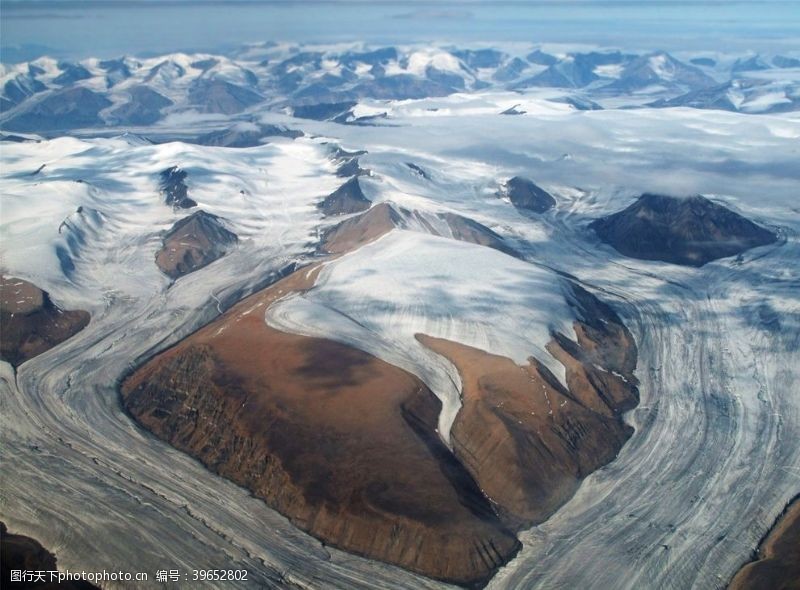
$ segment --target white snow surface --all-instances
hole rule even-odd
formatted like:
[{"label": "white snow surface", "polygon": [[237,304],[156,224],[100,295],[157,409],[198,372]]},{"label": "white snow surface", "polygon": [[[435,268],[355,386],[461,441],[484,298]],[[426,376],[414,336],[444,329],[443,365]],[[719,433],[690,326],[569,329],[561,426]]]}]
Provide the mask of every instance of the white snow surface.
[{"label": "white snow surface", "polygon": [[[565,301],[562,283],[552,271],[519,260],[490,248],[415,232],[396,230],[324,268],[314,289],[305,294],[284,299],[267,312],[267,321],[274,326],[296,333],[340,339],[343,318],[361,328],[348,330],[346,341],[422,376],[428,374],[433,354],[415,340],[416,333],[447,339],[511,358],[520,364],[526,364],[531,356],[537,357],[565,382],[564,369],[545,349],[554,330],[570,336],[575,315]],[[459,391],[451,387],[453,370],[446,375],[437,374],[429,384],[444,404],[438,427],[441,434],[448,442],[450,428],[460,406]],[[385,353],[387,343],[393,352]]]},{"label": "white snow surface", "polygon": [[[427,331],[493,349],[522,362],[527,354],[540,354],[546,326],[565,328],[569,316],[558,299],[559,273],[568,273],[615,307],[634,334],[639,350],[640,405],[625,418],[637,429],[616,460],[586,478],[576,496],[546,522],[522,534],[523,550],[490,582],[490,588],[722,588],[798,489],[800,469],[800,261],[798,187],[800,121],[793,115],[765,116],[677,109],[577,112],[507,117],[452,100],[443,116],[423,117],[389,102],[394,127],[350,126],[286,119],[312,137],[244,149],[201,147],[182,144],[144,145],[129,138],[80,140],[71,138],[3,145],[0,154],[1,271],[35,282],[64,307],[89,310],[93,320],[83,332],[13,371],[0,362],[0,460],[8,477],[0,479],[0,514],[11,529],[35,537],[58,555],[60,568],[140,571],[247,568],[251,579],[240,587],[443,588],[444,584],[321,545],[258,500],[137,427],[120,408],[116,384],[134,365],[211,320],[221,309],[270,281],[270,274],[295,261],[312,260],[318,231],[339,219],[321,219],[315,204],[343,182],[329,158],[331,141],[348,150],[366,149],[360,165],[373,173],[361,181],[368,198],[432,214],[451,212],[472,218],[509,239],[523,261],[480,247],[407,231],[395,231],[362,250],[328,263],[315,290],[280,302],[267,319],[275,325],[349,341],[426,379],[451,411],[459,382],[450,365],[412,342],[414,331]],[[684,195],[702,193],[779,232],[780,242],[696,269],[626,258],[599,242],[586,226],[592,219],[623,208],[644,191]],[[158,192],[158,172],[175,164],[188,172],[189,195],[241,237],[239,245],[222,259],[172,283],[152,263],[163,230],[191,211],[172,212]],[[504,180],[521,173],[555,195],[558,207],[543,215],[524,215],[495,194]],[[69,245],[69,235],[85,236],[69,248],[75,270],[64,275],[54,248]],[[426,170],[429,180],[409,169],[408,161]]]}]

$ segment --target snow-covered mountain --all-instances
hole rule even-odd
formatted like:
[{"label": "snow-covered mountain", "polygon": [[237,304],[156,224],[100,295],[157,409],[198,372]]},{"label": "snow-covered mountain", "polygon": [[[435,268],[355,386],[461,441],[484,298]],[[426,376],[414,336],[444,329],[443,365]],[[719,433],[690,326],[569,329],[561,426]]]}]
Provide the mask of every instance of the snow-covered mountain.
[{"label": "snow-covered mountain", "polygon": [[800,92],[800,62],[796,56],[673,56],[664,52],[636,54],[601,49],[589,51],[523,47],[512,49],[439,47],[379,47],[298,46],[265,44],[249,46],[225,55],[179,53],[144,59],[129,57],[109,60],[89,59],[76,63],[44,58],[21,64],[3,64],[0,70],[1,128],[13,132],[55,133],[59,131],[111,127],[143,127],[191,116],[215,120],[262,112],[292,112],[313,118],[338,118],[343,122],[354,122],[347,114],[363,100],[414,100],[452,95],[507,91],[524,99],[541,96],[579,109],[600,107],[677,106],[759,113],[797,111]]}]

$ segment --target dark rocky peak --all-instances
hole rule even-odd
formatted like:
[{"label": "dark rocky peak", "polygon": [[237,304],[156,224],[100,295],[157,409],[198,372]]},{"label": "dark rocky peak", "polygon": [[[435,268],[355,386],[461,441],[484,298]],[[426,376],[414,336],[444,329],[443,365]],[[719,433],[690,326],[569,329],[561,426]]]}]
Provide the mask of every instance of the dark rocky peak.
[{"label": "dark rocky peak", "polygon": [[79,64],[75,64],[67,62],[59,62],[58,66],[62,73],[52,80],[55,84],[65,86],[83,80],[91,78],[92,74],[83,66]]},{"label": "dark rocky peak", "polygon": [[[21,135],[11,134],[0,132],[0,142],[22,143],[31,142],[38,142],[42,140],[33,137],[29,137]],[[36,171],[31,174],[34,175],[44,169],[45,165],[43,164]]]},{"label": "dark rocky peak", "polygon": [[529,211],[536,213],[543,213],[555,206],[556,202],[554,198],[550,194],[539,187],[532,181],[523,177],[515,176],[507,181],[500,196],[506,196],[517,209]]},{"label": "dark rocky peak", "polygon": [[755,55],[748,58],[740,58],[732,65],[731,72],[736,73],[750,71],[760,71],[770,69],[770,65],[758,55]]},{"label": "dark rocky peak", "polygon": [[263,97],[250,89],[221,80],[201,78],[192,83],[188,92],[188,98],[190,103],[195,106],[203,113],[226,114],[236,114],[262,101]]},{"label": "dark rocky peak", "polygon": [[28,281],[11,277],[0,276],[0,358],[15,367],[68,339],[86,326],[90,318],[88,312],[77,310],[65,310],[58,307],[51,299],[49,294]]},{"label": "dark rocky peak", "polygon": [[235,125],[226,129],[212,131],[199,136],[192,142],[201,145],[216,146],[221,147],[244,148],[253,147],[264,144],[267,137],[284,137],[293,139],[303,136],[303,132],[276,125],[253,125]]},{"label": "dark rocky peak", "polygon": [[331,158],[338,166],[335,174],[340,177],[351,177],[369,173],[369,171],[360,167],[359,161],[359,157],[368,152],[361,150],[351,152],[345,150],[340,147],[335,147],[331,152]]},{"label": "dark rocky peak", "polygon": [[160,270],[173,279],[178,278],[208,265],[226,254],[232,245],[238,241],[237,235],[225,228],[218,216],[200,210],[178,221],[164,235],[162,248],[156,253],[156,263]]},{"label": "dark rocky peak", "polygon": [[121,58],[117,59],[100,61],[97,65],[106,72],[106,83],[109,88],[124,80],[130,78],[132,74],[130,65],[126,58]]},{"label": "dark rocky peak", "polygon": [[659,85],[671,88],[681,87],[692,89],[714,86],[717,82],[697,67],[683,63],[666,52],[656,52],[638,57],[626,64],[619,78],[606,87],[617,91],[630,92],[652,86]]},{"label": "dark rocky peak", "polygon": [[164,170],[160,174],[160,190],[167,205],[172,206],[174,210],[191,208],[197,206],[197,202],[188,197],[188,188],[185,182],[188,173],[176,166],[173,166]]},{"label": "dark rocky peak", "polygon": [[108,115],[108,119],[111,124],[122,125],[149,125],[155,123],[161,118],[163,109],[173,105],[172,101],[146,85],[137,85],[126,90],[129,100],[112,110]]},{"label": "dark rocky peak", "polygon": [[161,62],[152,68],[145,79],[145,83],[154,79],[155,77],[160,75],[171,79],[183,77],[186,72],[183,67],[172,60],[166,60]]},{"label": "dark rocky peak", "polygon": [[356,213],[364,211],[370,207],[371,201],[367,199],[362,190],[359,181],[359,177],[355,176],[346,182],[318,204],[316,208],[320,209],[325,216],[332,216]]},{"label": "dark rocky peak", "polygon": [[202,71],[205,71],[214,67],[219,64],[219,60],[212,58],[206,58],[208,59],[198,60],[191,63],[191,66]]},{"label": "dark rocky peak", "polygon": [[587,98],[579,96],[566,96],[552,99],[552,102],[566,104],[572,106],[577,110],[602,110],[603,107],[599,104]]},{"label": "dark rocky peak", "polygon": [[456,50],[451,53],[472,69],[497,68],[502,64],[506,57],[503,52],[493,49],[468,50]]},{"label": "dark rocky peak", "polygon": [[340,177],[350,177],[368,173],[368,171],[360,167],[358,157],[354,157],[342,163],[336,170],[336,175]]},{"label": "dark rocky peak", "polygon": [[319,52],[300,52],[274,65],[274,73],[280,76],[290,74],[299,70],[312,71],[319,69],[323,58],[323,53]]},{"label": "dark rocky peak", "polygon": [[2,92],[3,104],[3,111],[22,102],[31,96],[39,92],[46,90],[46,86],[39,81],[31,74],[27,75],[21,73],[8,80],[4,84]]},{"label": "dark rocky peak", "polygon": [[28,106],[24,105],[22,110],[3,123],[6,130],[26,132],[59,131],[79,128],[101,126],[105,123],[98,113],[113,104],[103,95],[81,86],[75,86],[49,93],[41,99]]},{"label": "dark rocky peak", "polygon": [[403,226],[403,216],[387,202],[383,202],[369,209],[360,215],[351,217],[329,228],[323,233],[319,248],[323,252],[333,254],[339,254],[352,251],[365,244],[375,240],[395,228]]},{"label": "dark rocky peak", "polygon": [[594,70],[598,65],[581,53],[566,58],[550,66],[542,72],[515,85],[515,88],[540,87],[581,88],[599,79]]},{"label": "dark rocky peak", "polygon": [[346,102],[326,103],[299,105],[292,107],[292,114],[294,117],[321,121],[334,119],[340,116],[350,114],[351,109],[358,103],[354,101],[348,101]]},{"label": "dark rocky peak", "polygon": [[430,176],[424,169],[419,166],[411,162],[407,162],[404,164],[418,176],[426,180],[431,180]]},{"label": "dark rocky peak", "polygon": [[426,75],[433,75],[436,79],[422,78],[418,76],[409,74],[399,74],[373,80],[366,80],[353,88],[352,92],[354,97],[363,97],[379,99],[395,100],[418,99],[432,97],[446,96],[455,92],[463,87],[463,79],[459,76],[452,77],[433,68],[426,69]]},{"label": "dark rocky peak", "polygon": [[683,106],[694,108],[723,110],[737,112],[739,107],[731,100],[730,94],[730,90],[736,87],[735,82],[727,82],[723,84],[692,90],[684,94],[668,99],[660,99],[647,105],[658,108]]},{"label": "dark rocky peak", "polygon": [[58,570],[56,557],[33,538],[9,532],[5,524],[0,521],[0,560],[4,566],[0,574],[0,585],[4,588],[33,588],[41,590],[56,587],[60,590],[99,590],[98,587],[84,580],[70,580],[57,583],[49,583],[49,573],[45,573],[47,582],[41,583],[12,582],[11,570],[17,570],[31,572],[49,572]]},{"label": "dark rocky peak", "polygon": [[538,65],[547,66],[551,66],[558,62],[558,58],[552,55],[545,53],[539,49],[532,52],[525,57],[531,63]]},{"label": "dark rocky peak", "polygon": [[437,215],[438,217],[446,222],[452,238],[459,241],[467,242],[492,248],[512,256],[519,257],[519,254],[510,246],[506,242],[504,238],[488,227],[470,218],[449,212]]},{"label": "dark rocky peak", "polygon": [[685,198],[653,194],[644,194],[623,211],[593,221],[590,226],[604,242],[608,243],[621,253],[634,258],[663,261],[683,265],[698,267],[717,259],[739,254],[751,248],[773,243],[778,237],[770,231],[757,225],[735,212],[700,195]]},{"label": "dark rocky peak", "polygon": [[635,55],[625,54],[619,51],[591,51],[593,52],[575,54],[574,59],[578,62],[588,67],[593,67],[626,63],[634,59]]},{"label": "dark rocky peak", "polygon": [[373,66],[380,65],[385,65],[390,62],[398,59],[398,53],[395,47],[385,47],[369,51],[361,52],[345,52],[340,57],[341,63],[352,69],[359,63],[365,63]]},{"label": "dark rocky peak", "polygon": [[432,66],[428,66],[425,72],[426,78],[443,86],[448,87],[453,90],[463,90],[465,87],[465,82],[464,77],[453,72],[440,70]]},{"label": "dark rocky peak", "polygon": [[772,58],[772,63],[774,67],[781,68],[800,68],[800,59],[778,55]]},{"label": "dark rocky peak", "polygon": [[514,57],[496,70],[492,76],[493,79],[498,82],[509,82],[515,80],[521,76],[524,71],[530,68],[530,64],[518,57]]},{"label": "dark rocky peak", "polygon": [[519,107],[522,105],[517,104],[499,113],[502,115],[523,115],[527,113]]}]

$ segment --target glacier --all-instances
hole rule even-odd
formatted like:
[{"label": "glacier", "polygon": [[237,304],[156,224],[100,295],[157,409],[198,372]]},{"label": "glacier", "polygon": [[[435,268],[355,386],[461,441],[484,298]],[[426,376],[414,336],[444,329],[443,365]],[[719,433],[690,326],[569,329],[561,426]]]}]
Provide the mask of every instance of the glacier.
[{"label": "glacier", "polygon": [[[319,233],[339,219],[323,219],[314,205],[340,185],[330,146],[360,150],[367,198],[430,214],[453,212],[474,219],[507,238],[520,258],[412,230],[397,230],[351,254],[327,261],[314,290],[281,301],[264,320],[286,330],[341,339],[416,373],[445,401],[439,431],[444,438],[458,402],[459,381],[451,366],[418,346],[412,336],[421,330],[506,354],[518,362],[533,354],[559,371],[542,347],[552,328],[570,334],[571,311],[562,303],[559,276],[578,280],[613,305],[637,338],[642,403],[625,417],[637,430],[615,461],[586,478],[575,497],[546,522],[522,533],[523,550],[489,582],[492,589],[602,585],[621,588],[722,588],[796,491],[800,459],[800,306],[798,185],[800,121],[796,114],[751,115],[684,108],[582,111],[547,106],[523,116],[502,116],[496,109],[508,103],[491,94],[379,102],[394,126],[371,127],[281,117],[307,134],[241,150],[173,142],[154,145],[127,137],[68,138],[4,144],[0,152],[4,273],[34,281],[60,303],[92,312],[91,324],[72,339],[13,370],[0,363],[0,458],[9,477],[2,478],[3,515],[12,530],[32,535],[57,553],[61,567],[140,570],[242,567],[251,571],[248,587],[441,588],[441,583],[323,546],[249,494],[139,429],[120,408],[116,384],[137,363],[200,327],[237,300],[270,282],[283,269],[320,260],[315,249]],[[779,233],[780,242],[695,269],[625,258],[601,243],[586,227],[592,219],[621,209],[644,191],[708,195]],[[174,164],[187,171],[188,192],[201,208],[225,219],[241,239],[224,258],[172,283],[153,264],[160,233],[179,218],[158,194],[158,172]],[[524,215],[496,194],[502,182],[519,173],[533,179],[557,198],[556,208],[542,215]],[[82,231],[79,248],[68,249],[75,268],[66,275],[56,251],[67,243],[63,220]],[[84,226],[74,221],[78,208],[98,212]],[[406,163],[422,166],[430,178],[417,175]],[[486,309],[503,312],[487,321]],[[476,306],[474,289],[486,299]]]}]

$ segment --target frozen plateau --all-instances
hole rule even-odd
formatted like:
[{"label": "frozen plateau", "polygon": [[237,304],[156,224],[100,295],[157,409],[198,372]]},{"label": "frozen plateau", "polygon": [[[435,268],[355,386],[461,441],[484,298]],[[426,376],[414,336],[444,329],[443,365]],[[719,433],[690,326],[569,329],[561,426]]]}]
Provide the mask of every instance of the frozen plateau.
[{"label": "frozen plateau", "polygon": [[0,368],[0,518],[10,531],[36,539],[69,570],[246,569],[244,588],[546,588],[725,589],[800,490],[800,58],[790,55],[628,53],[598,48],[293,46],[267,43],[228,53],[67,62],[44,58],[1,68],[0,209],[3,335]]}]

